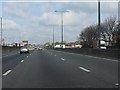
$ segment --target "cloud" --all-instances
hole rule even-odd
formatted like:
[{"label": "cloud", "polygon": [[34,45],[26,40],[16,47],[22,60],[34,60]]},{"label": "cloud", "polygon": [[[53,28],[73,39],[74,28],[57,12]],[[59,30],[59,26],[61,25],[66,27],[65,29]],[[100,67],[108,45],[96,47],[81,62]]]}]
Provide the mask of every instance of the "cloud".
[{"label": "cloud", "polygon": [[[60,26],[61,24],[61,14],[59,13],[53,13],[55,12],[48,13],[46,12],[44,13],[40,16],[33,16],[31,19],[32,21],[38,23],[42,25],[47,25],[45,26],[50,25],[55,25]],[[77,13],[73,11],[68,11],[70,12],[63,13],[63,17],[64,25],[72,26],[77,25],[81,23],[81,21],[85,20],[87,17],[87,13],[81,12]]]},{"label": "cloud", "polygon": [[[42,1],[43,2],[43,0],[2,0],[5,1],[17,1],[15,2],[22,1],[29,1],[27,2],[31,1],[35,2],[36,1]],[[74,0],[72,0],[51,0],[49,1],[53,1],[56,2],[54,1],[63,2],[70,2]],[[75,0],[76,1],[82,1],[87,2],[90,1],[88,2],[93,1],[99,1],[97,0]],[[117,0],[100,0],[102,1],[106,1],[104,2],[109,1],[119,1]],[[49,0],[45,0],[44,1],[45,3],[47,1],[48,3]]]},{"label": "cloud", "polygon": [[70,26],[74,25],[72,26],[76,25],[80,25],[81,22],[87,18],[87,13],[81,12],[77,12],[79,13],[72,11],[69,12],[64,14],[64,24]]},{"label": "cloud", "polygon": [[[64,9],[68,9],[78,12],[80,11],[85,12],[89,14],[96,13],[97,11],[98,6],[97,8],[98,4],[98,2],[77,2],[79,3],[73,2],[67,2],[66,4],[65,2],[65,6],[64,4],[62,8]],[[102,2],[101,0],[101,8],[103,13],[110,13],[108,14],[115,12],[116,12],[116,11],[118,8],[117,4],[119,3],[117,2],[104,2],[106,1]]]},{"label": "cloud", "polygon": [[2,17],[2,3],[0,1],[0,17]]},{"label": "cloud", "polygon": [[117,11],[118,9],[118,2],[101,2],[101,11],[104,13],[113,13]]},{"label": "cloud", "polygon": [[3,19],[3,29],[5,30],[18,29],[20,27],[15,21],[6,19]]},{"label": "cloud", "polygon": [[11,17],[16,17],[23,18],[27,17],[27,13],[26,13],[29,8],[29,4],[27,3],[21,3],[15,2],[11,2],[9,3],[5,3],[7,4],[3,5],[3,14],[7,14],[13,16]]},{"label": "cloud", "polygon": [[[13,35],[20,36],[17,34],[21,34],[16,30],[19,29],[22,35],[21,40],[27,39],[29,42],[34,43],[44,43],[50,41],[52,42],[52,32],[53,28],[52,25],[56,25],[55,28],[55,41],[61,41],[61,18],[60,13],[56,13],[53,11],[58,10],[67,10],[71,11],[69,12],[64,13],[63,18],[64,16],[64,40],[67,41],[74,41],[79,34],[81,30],[83,30],[84,27],[98,23],[97,22],[97,2],[72,2],[62,2],[56,3],[58,2],[51,3],[53,2],[47,3],[39,3],[41,2],[31,3],[27,2],[21,3],[17,3],[13,2],[15,3],[4,3],[4,7],[3,12],[5,18],[7,18],[4,21],[4,28],[10,31],[11,30],[13,29],[15,31],[13,31],[14,33],[11,32],[11,34],[9,32],[3,32],[5,33],[9,33],[5,35],[7,35],[14,38],[14,37],[15,36]],[[101,3],[101,10],[102,18],[103,20],[108,17],[114,14],[117,15],[116,11],[117,5],[118,4],[113,2],[111,3]]]},{"label": "cloud", "polygon": [[[19,9],[20,10],[13,8],[15,9],[8,8],[10,7],[5,7],[4,10],[7,14],[9,14],[13,16],[21,17],[25,17],[26,15],[23,11]],[[18,14],[18,12],[19,12],[19,13]]]},{"label": "cloud", "polygon": [[52,25],[60,25],[60,21],[61,19],[59,15],[55,15],[57,14],[50,12],[52,13],[45,12],[40,16],[33,16],[31,19],[32,21],[40,24],[41,25],[47,25],[45,26],[49,25],[47,26]]}]

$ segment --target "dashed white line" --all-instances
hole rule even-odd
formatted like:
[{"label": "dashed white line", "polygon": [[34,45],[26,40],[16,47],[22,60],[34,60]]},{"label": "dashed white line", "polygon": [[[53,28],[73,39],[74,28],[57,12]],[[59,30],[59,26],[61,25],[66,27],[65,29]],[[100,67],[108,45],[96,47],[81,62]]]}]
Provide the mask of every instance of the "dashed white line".
[{"label": "dashed white line", "polygon": [[9,74],[12,70],[8,70],[7,72],[2,75],[5,76]]},{"label": "dashed white line", "polygon": [[87,72],[91,72],[91,71],[83,67],[79,67],[79,69],[81,69]]},{"label": "dashed white line", "polygon": [[55,54],[54,56],[56,56]]},{"label": "dashed white line", "polygon": [[63,61],[65,61],[65,59],[63,58],[60,59]]},{"label": "dashed white line", "polygon": [[23,62],[24,62],[24,60],[20,61]]},{"label": "dashed white line", "polygon": [[27,57],[28,59],[28,56]]},{"label": "dashed white line", "polygon": [[119,83],[114,84],[117,86],[119,86]]}]

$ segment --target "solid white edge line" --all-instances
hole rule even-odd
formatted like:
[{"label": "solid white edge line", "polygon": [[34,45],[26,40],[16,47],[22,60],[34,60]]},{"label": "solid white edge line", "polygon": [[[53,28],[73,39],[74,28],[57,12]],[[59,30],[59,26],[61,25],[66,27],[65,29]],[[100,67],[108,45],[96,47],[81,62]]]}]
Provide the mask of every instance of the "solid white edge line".
[{"label": "solid white edge line", "polygon": [[98,57],[87,55],[74,53],[69,52],[57,51],[58,52],[66,53],[71,54],[80,55],[81,56],[85,56],[93,58],[102,59],[109,61],[118,62],[120,62],[120,61],[119,61],[115,59],[110,59],[106,58]]},{"label": "solid white edge line", "polygon": [[91,72],[91,71],[83,67],[78,67],[81,69],[87,72]]},{"label": "solid white edge line", "polygon": [[9,74],[12,70],[9,70],[2,75],[5,76]]},{"label": "solid white edge line", "polygon": [[93,58],[102,59],[110,61],[119,62],[118,60],[110,59],[106,58],[96,57],[87,55],[83,55],[85,56]]}]

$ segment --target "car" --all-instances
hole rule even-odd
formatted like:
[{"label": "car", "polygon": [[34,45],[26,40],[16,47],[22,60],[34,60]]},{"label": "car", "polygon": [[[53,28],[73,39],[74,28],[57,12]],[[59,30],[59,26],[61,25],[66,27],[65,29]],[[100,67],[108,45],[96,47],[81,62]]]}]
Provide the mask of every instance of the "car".
[{"label": "car", "polygon": [[13,47],[15,45],[11,44],[6,45],[9,47]]},{"label": "car", "polygon": [[44,50],[42,48],[38,48],[38,50]]},{"label": "car", "polygon": [[34,49],[37,49],[37,47],[34,47]]},{"label": "car", "polygon": [[26,47],[21,47],[20,50],[20,54],[25,53],[29,53],[29,49]]}]

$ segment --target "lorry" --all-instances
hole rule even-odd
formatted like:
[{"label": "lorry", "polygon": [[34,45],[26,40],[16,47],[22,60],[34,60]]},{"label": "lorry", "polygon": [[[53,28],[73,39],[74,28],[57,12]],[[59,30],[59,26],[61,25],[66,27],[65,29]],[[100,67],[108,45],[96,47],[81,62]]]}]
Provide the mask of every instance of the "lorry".
[{"label": "lorry", "polygon": [[22,45],[25,46],[29,45],[28,44],[28,41],[24,41],[26,40],[22,41]]}]

